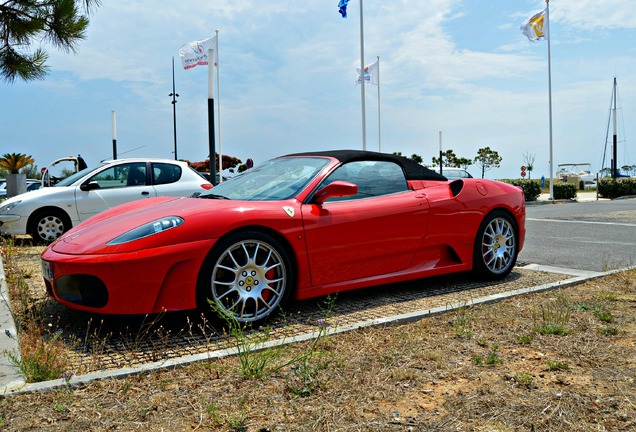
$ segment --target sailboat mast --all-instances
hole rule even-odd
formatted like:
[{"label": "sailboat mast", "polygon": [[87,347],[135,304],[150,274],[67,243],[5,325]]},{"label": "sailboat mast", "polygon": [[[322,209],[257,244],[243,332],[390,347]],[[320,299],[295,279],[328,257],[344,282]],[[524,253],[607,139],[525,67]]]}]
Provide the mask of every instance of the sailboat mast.
[{"label": "sailboat mast", "polygon": [[617,101],[616,92],[617,84],[616,77],[614,77],[613,88],[613,106],[612,110],[613,132],[613,137],[612,170],[612,178],[615,179],[618,177],[617,154],[617,121],[616,117]]}]

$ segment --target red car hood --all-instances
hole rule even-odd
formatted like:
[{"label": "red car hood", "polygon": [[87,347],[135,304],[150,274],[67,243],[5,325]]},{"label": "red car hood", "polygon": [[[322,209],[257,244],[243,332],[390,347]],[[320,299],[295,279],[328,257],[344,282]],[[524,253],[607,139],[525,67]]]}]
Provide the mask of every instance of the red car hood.
[{"label": "red car hood", "polygon": [[[202,240],[206,238],[213,238],[217,230],[213,227],[206,233],[201,232],[200,225],[191,221],[204,218],[210,221],[217,220],[218,215],[230,212],[257,210],[258,205],[242,207],[237,205],[237,201],[193,198],[158,197],[144,200],[135,201],[112,208],[93,217],[75,227],[49,246],[56,252],[66,254],[85,254],[120,253],[151,248],[171,244]],[[167,216],[180,216],[185,222],[180,226],[136,241],[107,247],[108,242],[127,232],[144,224]]]}]

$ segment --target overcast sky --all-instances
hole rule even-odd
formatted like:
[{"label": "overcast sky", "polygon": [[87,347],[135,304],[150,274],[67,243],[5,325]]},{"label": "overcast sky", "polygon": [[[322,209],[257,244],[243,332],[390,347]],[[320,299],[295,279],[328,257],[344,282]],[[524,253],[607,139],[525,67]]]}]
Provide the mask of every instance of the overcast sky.
[{"label": "overcast sky", "polygon": [[[338,12],[338,0],[311,0],[300,2],[277,0],[208,1],[109,0],[96,10],[77,54],[59,52],[48,45],[50,73],[43,82],[1,84],[3,113],[0,125],[0,153],[19,152],[31,154],[40,168],[61,156],[81,154],[90,166],[112,156],[111,112],[116,110],[118,155],[122,157],[174,157],[171,60],[175,57],[178,157],[196,162],[208,156],[207,66],[183,70],[177,53],[181,44],[219,34],[221,132],[223,153],[258,163],[282,154],[304,151],[362,147],[360,87],[354,83],[360,62],[360,0],[350,1],[346,20]],[[536,155],[534,177],[549,176],[548,54],[546,41],[531,44],[519,29],[521,22],[546,6],[542,0],[364,0],[365,65],[380,57],[381,151],[421,155],[428,165],[439,152],[439,131],[443,131],[443,149],[453,149],[459,157],[474,158],[479,148],[489,146],[503,156],[502,167],[485,173],[487,178],[518,178],[524,154]],[[613,77],[618,79],[619,165],[636,164],[636,0],[554,0],[550,1],[554,164],[590,162],[594,171],[600,170],[606,138]],[[367,150],[378,150],[378,87],[366,86]],[[475,165],[468,170],[478,176]]]}]

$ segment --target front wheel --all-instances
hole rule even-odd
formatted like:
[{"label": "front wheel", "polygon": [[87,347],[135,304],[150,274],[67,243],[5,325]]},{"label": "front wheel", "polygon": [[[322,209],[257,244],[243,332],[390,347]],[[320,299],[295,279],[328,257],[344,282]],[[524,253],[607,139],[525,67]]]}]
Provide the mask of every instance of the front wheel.
[{"label": "front wheel", "polygon": [[50,210],[38,212],[34,217],[31,225],[30,234],[34,242],[38,244],[46,244],[51,243],[71,228],[70,223],[64,215],[60,211]]},{"label": "front wheel", "polygon": [[204,263],[200,274],[198,288],[199,306],[205,311],[221,317],[226,320],[231,319],[243,324],[258,325],[273,314],[286,303],[292,288],[292,268],[286,251],[278,241],[269,235],[259,232],[240,232],[221,240],[213,249]]},{"label": "front wheel", "polygon": [[486,216],[480,227],[475,240],[473,263],[473,270],[479,277],[490,279],[500,279],[506,276],[510,273],[516,262],[518,253],[518,236],[515,221],[508,213],[501,211],[496,211]]}]

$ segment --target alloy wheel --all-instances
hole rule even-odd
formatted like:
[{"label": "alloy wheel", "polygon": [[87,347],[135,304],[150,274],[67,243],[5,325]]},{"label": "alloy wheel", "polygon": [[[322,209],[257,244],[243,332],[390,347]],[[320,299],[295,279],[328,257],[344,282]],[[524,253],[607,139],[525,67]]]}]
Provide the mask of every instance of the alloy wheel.
[{"label": "alloy wheel", "polygon": [[251,239],[246,239],[233,244],[222,252],[216,262],[212,271],[211,290],[211,298],[219,309],[222,314],[230,314],[239,322],[254,322],[266,317],[275,311],[284,295],[287,285],[287,274],[286,261],[277,249],[265,241]]},{"label": "alloy wheel", "polygon": [[483,261],[488,270],[494,274],[501,274],[507,271],[513,265],[516,254],[516,237],[514,227],[506,218],[498,217],[491,220],[485,228],[482,238],[481,248]]}]

